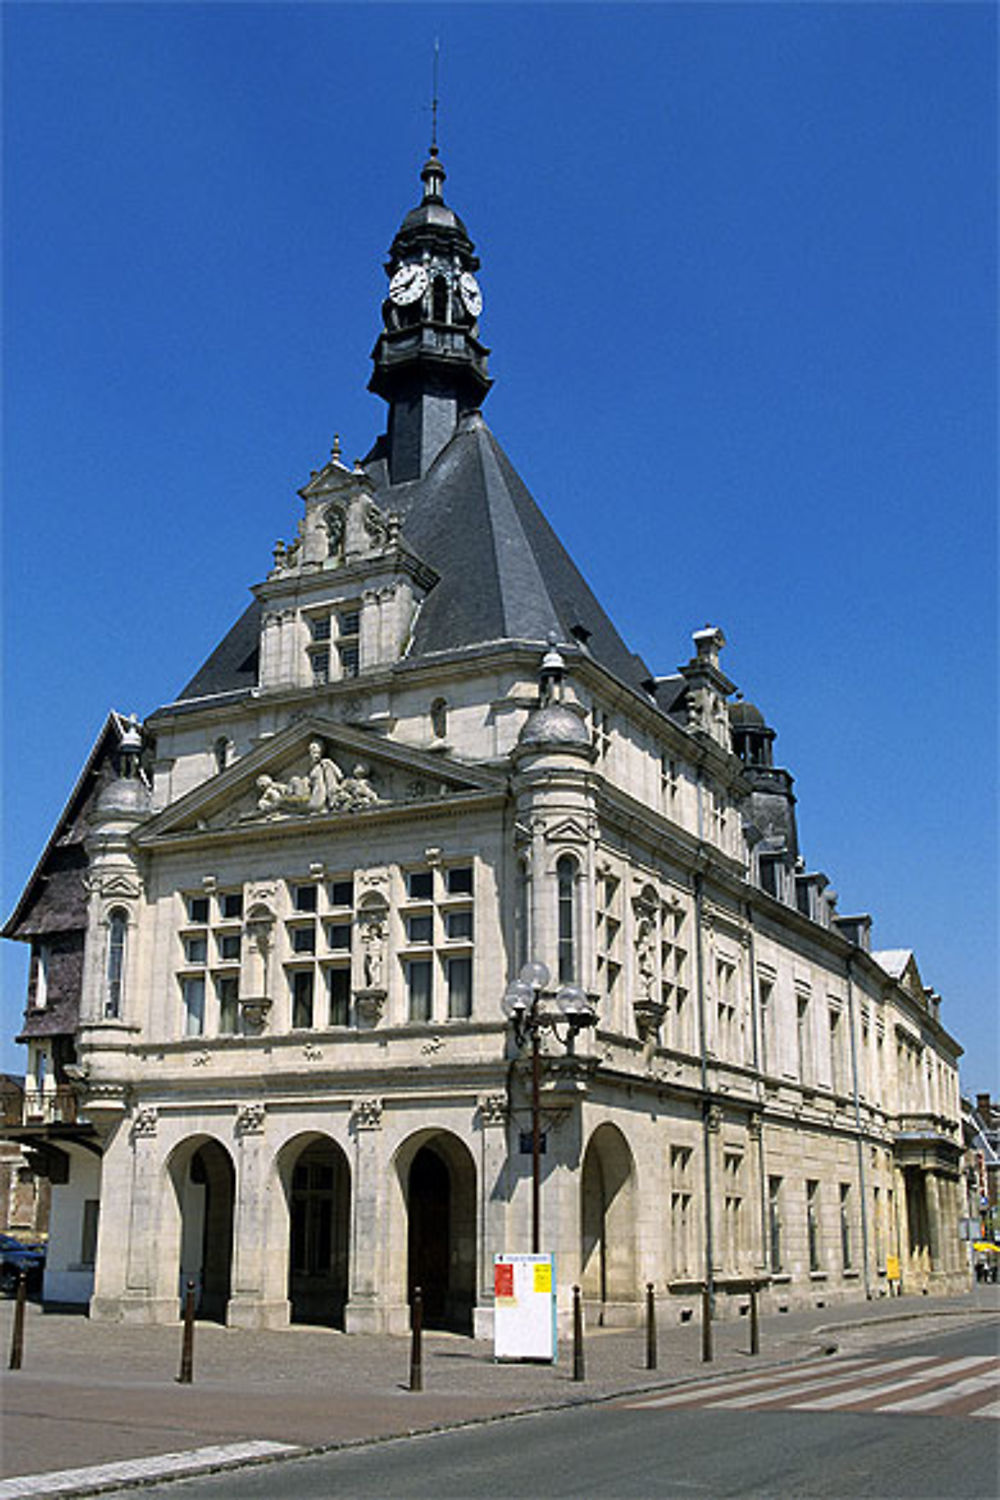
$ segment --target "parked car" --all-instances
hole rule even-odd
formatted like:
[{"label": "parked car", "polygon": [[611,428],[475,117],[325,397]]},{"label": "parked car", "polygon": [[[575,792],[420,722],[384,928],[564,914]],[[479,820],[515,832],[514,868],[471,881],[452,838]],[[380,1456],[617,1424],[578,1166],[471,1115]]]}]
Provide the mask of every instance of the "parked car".
[{"label": "parked car", "polygon": [[28,1292],[38,1292],[41,1288],[46,1256],[45,1246],[24,1243],[6,1233],[0,1233],[0,1294],[9,1296],[16,1292],[21,1271],[26,1274]]}]

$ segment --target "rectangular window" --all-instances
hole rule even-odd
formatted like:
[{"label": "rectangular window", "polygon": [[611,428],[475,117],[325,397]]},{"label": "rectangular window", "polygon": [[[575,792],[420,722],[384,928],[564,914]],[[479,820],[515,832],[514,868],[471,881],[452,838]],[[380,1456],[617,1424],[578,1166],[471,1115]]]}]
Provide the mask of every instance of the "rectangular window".
[{"label": "rectangular window", "polygon": [[185,938],[184,943],[185,961],[190,964],[204,964],[207,959],[207,938],[203,937]]},{"label": "rectangular window", "polygon": [[452,940],[471,940],[473,935],[473,911],[459,911],[457,912],[449,912],[446,917],[446,929],[447,937]]},{"label": "rectangular window", "polygon": [[202,1035],[204,1031],[205,993],[205,981],[203,976],[185,978],[182,982],[182,990],[185,1015],[185,1034],[189,1036]]},{"label": "rectangular window", "polygon": [[347,923],[332,923],[327,926],[327,942],[330,949],[341,951],[349,950],[351,946],[351,925]]},{"label": "rectangular window", "polygon": [[298,954],[310,954],[315,953],[316,946],[315,935],[315,930],[313,926],[297,927],[291,930],[291,943],[293,951]]},{"label": "rectangular window", "polygon": [[187,908],[188,920],[193,924],[207,924],[209,914],[209,902],[207,897],[188,897],[187,902]]},{"label": "rectangular window", "polygon": [[234,976],[220,976],[215,981],[217,994],[220,1034],[235,1034],[238,1027],[238,979]]},{"label": "rectangular window", "polygon": [[432,964],[430,960],[409,960],[406,965],[407,981],[409,1000],[409,1017],[411,1021],[423,1021],[431,1019],[432,1009]]},{"label": "rectangular window", "polygon": [[810,1272],[817,1273],[821,1270],[819,1208],[819,1181],[809,1180],[806,1183],[806,1211],[809,1266]]},{"label": "rectangular window", "polygon": [[237,920],[243,915],[243,897],[242,892],[227,892],[220,897],[220,907],[221,915],[224,920]]},{"label": "rectangular window", "polygon": [[39,942],[36,948],[33,1004],[35,1008],[40,1010],[45,1008],[47,1003],[49,966],[51,955],[51,944],[44,942]]},{"label": "rectangular window", "polygon": [[840,1188],[840,1221],[842,1264],[845,1270],[851,1269],[852,1265],[851,1218],[851,1189],[850,1184],[841,1183]]},{"label": "rectangular window", "polygon": [[770,1064],[773,986],[769,980],[760,979],[759,984],[760,1065],[761,1071],[766,1074],[770,1069]]},{"label": "rectangular window", "polygon": [[358,635],[360,626],[360,614],[358,609],[351,609],[340,612],[338,619],[338,628],[340,637]]},{"label": "rectangular window", "polygon": [[86,1199],[83,1204],[83,1209],[81,1231],[80,1264],[86,1268],[95,1265],[99,1217],[99,1199]]},{"label": "rectangular window", "polygon": [[472,959],[467,957],[447,959],[448,1003],[448,1015],[452,1018],[468,1018],[472,1012]]},{"label": "rectangular window", "polygon": [[332,881],[330,888],[330,904],[334,907],[350,907],[353,903],[353,880],[349,879]]},{"label": "rectangular window", "polygon": [[431,871],[411,871],[408,876],[408,893],[411,900],[430,900],[433,895],[433,875]]},{"label": "rectangular window", "polygon": [[331,1026],[345,1026],[349,1024],[350,993],[350,971],[346,968],[334,968],[327,971],[327,979],[329,994],[329,1020]]},{"label": "rectangular window", "polygon": [[452,867],[447,870],[446,877],[447,891],[449,895],[471,895],[473,891],[473,872],[471,867]]},{"label": "rectangular window", "polygon": [[771,1272],[775,1274],[780,1273],[782,1266],[782,1227],[781,1204],[782,1178],[773,1176],[768,1178],[769,1253],[769,1263]]},{"label": "rectangular window", "polygon": [[330,659],[328,650],[312,652],[310,659],[312,674],[313,685],[323,685],[329,681],[329,667]]},{"label": "rectangular window", "polygon": [[407,917],[407,941],[413,944],[430,944],[433,940],[433,916],[429,915],[423,915]]},{"label": "rectangular window", "polygon": [[310,623],[311,637],[314,642],[320,643],[325,642],[330,640],[330,620],[328,616],[313,619]]},{"label": "rectangular window", "polygon": [[295,971],[292,975],[292,1027],[298,1029],[310,1028],[313,1024],[313,1010],[314,978],[313,973],[311,969],[303,971]]},{"label": "rectangular window", "polygon": [[299,884],[292,887],[293,904],[295,911],[305,913],[315,913],[317,909],[317,888],[315,884]]},{"label": "rectangular window", "polygon": [[352,678],[357,676],[359,671],[359,649],[357,644],[345,644],[339,647],[339,653],[342,677]]},{"label": "rectangular window", "polygon": [[241,939],[239,934],[221,934],[218,941],[219,956],[222,961],[235,961],[239,959],[241,954]]},{"label": "rectangular window", "polygon": [[796,1025],[797,1062],[799,1081],[805,1083],[809,1077],[809,998],[799,994],[797,998]]}]

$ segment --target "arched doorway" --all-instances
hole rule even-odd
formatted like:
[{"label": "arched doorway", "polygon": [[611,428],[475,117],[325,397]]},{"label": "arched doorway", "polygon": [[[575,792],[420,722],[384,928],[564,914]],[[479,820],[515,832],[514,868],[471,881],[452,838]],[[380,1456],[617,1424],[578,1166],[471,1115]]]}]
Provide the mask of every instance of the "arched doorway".
[{"label": "arched doorway", "polygon": [[194,1282],[198,1317],[225,1323],[231,1284],[235,1174],[231,1157],[225,1147],[210,1137],[188,1143],[174,1154],[170,1169],[180,1214],[179,1289],[182,1302],[188,1282]]},{"label": "arched doorway", "polygon": [[344,1151],[327,1137],[311,1139],[289,1158],[284,1175],[289,1214],[289,1249],[288,1292],[292,1322],[320,1324],[342,1328],[348,1292],[350,1203],[350,1170]]},{"label": "arched doorway", "polygon": [[476,1245],[476,1188],[474,1163],[466,1147],[455,1137],[441,1131],[417,1147],[407,1166],[401,1160],[408,1218],[407,1253],[407,1285],[408,1301],[417,1285],[421,1288],[425,1326],[470,1333],[475,1292]]},{"label": "arched doorway", "polygon": [[593,1132],[585,1152],[581,1180],[581,1282],[584,1299],[596,1310],[596,1320],[600,1325],[609,1320],[613,1304],[632,1306],[637,1304],[635,1237],[635,1175],[631,1151],[621,1131],[615,1125],[603,1124]]}]

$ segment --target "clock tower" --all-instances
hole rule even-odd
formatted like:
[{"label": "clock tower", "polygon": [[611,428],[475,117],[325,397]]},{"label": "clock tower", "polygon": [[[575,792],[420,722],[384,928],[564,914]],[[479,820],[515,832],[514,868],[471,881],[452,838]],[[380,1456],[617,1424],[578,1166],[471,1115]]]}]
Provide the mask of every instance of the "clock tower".
[{"label": "clock tower", "polygon": [[389,278],[388,295],[382,306],[383,327],[372,354],[374,369],[368,388],[388,402],[387,461],[392,485],[421,478],[455,431],[460,416],[478,407],[492,384],[487,372],[488,349],[478,339],[478,319],[484,302],[475,275],[480,263],[463,222],[444,202],[442,191],[445,173],[434,144],[422,170],[423,194],[421,203],[407,214],[391,245],[385,269]]}]

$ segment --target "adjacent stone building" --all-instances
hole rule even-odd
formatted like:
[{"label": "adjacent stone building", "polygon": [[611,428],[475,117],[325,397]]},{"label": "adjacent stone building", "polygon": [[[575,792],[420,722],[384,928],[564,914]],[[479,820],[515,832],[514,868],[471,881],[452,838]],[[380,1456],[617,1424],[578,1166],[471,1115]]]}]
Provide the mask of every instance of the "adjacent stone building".
[{"label": "adjacent stone building", "polygon": [[[24,1031],[33,1114],[12,1131],[53,1185],[47,1298],[89,1304],[92,1316],[150,1322],[176,1318],[181,1286],[195,1279],[202,1314],[247,1327],[323,1320],[353,1330],[405,1330],[412,1286],[422,1286],[428,1322],[484,1333],[492,1326],[494,1254],[531,1248],[533,1161],[539,1163],[541,1248],[555,1252],[561,1306],[580,1282],[591,1321],[632,1322],[651,1280],[665,1317],[690,1317],[706,1280],[721,1317],[738,1309],[753,1278],[773,1308],[963,1285],[958,1051],[910,954],[871,952],[869,918],[837,916],[835,894],[799,853],[792,776],[773,762],[774,730],[725,675],[721,629],[698,629],[689,661],[660,676],[628,648],[566,553],[480,413],[489,387],[474,244],[443,196],[444,170],[435,150],[422,171],[423,195],[393,240],[370,389],[388,403],[388,427],[361,464],[332,456],[310,479],[245,613],[184,690],[141,724],[111,714],[5,934],[33,948]],[[560,1001],[563,1017],[540,1031],[539,1134],[531,1108],[530,1047],[510,1023]]]}]

